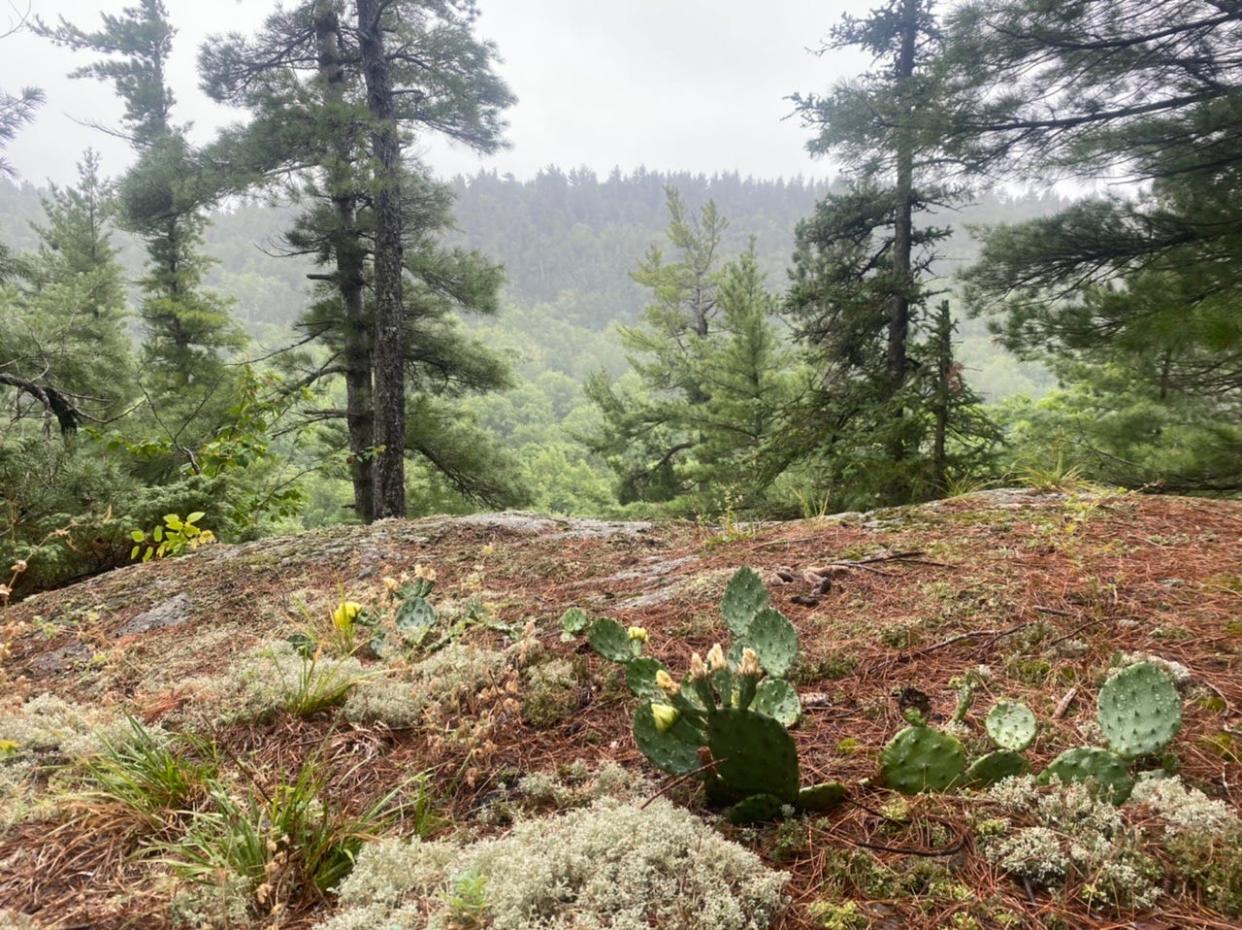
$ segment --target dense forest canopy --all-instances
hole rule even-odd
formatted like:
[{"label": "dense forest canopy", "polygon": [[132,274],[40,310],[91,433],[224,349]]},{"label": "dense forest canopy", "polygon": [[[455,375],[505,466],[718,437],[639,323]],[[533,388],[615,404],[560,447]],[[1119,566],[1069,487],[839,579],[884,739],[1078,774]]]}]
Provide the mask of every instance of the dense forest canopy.
[{"label": "dense forest canopy", "polygon": [[[178,27],[162,0],[141,0],[92,22],[27,20],[15,24],[74,54],[74,77],[111,87],[124,105],[114,132],[132,146],[132,166],[110,179],[84,129],[79,180],[42,188],[5,167],[0,182],[0,385],[8,420],[0,444],[0,556],[33,562],[26,585],[48,584],[122,562],[164,515],[196,513],[218,539],[377,516],[520,506],[561,513],[702,518],[775,517],[916,501],[1003,480],[1096,480],[1142,489],[1231,494],[1242,484],[1236,229],[1237,13],[1201,0],[1170,0],[1123,15],[1106,4],[976,0],[941,9],[926,0],[893,0],[866,16],[806,25],[824,54],[860,54],[869,67],[821,88],[789,88],[789,108],[805,127],[816,174],[792,180],[618,168],[608,173],[550,165],[527,179],[494,171],[440,179],[417,157],[422,141],[439,137],[487,156],[502,147],[514,93],[497,71],[501,50],[478,32],[478,5],[466,0],[305,0],[273,13],[256,32],[215,35],[199,52],[201,90],[239,115],[206,144],[190,140],[168,73]],[[40,89],[9,87],[0,99],[0,145],[36,128]]]}]

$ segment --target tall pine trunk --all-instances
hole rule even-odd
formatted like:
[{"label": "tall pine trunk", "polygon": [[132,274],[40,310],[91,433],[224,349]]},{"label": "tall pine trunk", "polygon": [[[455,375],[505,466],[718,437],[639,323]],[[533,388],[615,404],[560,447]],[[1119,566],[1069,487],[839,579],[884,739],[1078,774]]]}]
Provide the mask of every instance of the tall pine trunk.
[{"label": "tall pine trunk", "polygon": [[404,317],[402,294],[402,270],[401,145],[397,127],[389,63],[386,56],[382,18],[383,0],[356,0],[361,63],[366,83],[368,108],[372,122],[372,149],[375,162],[375,223],[374,264],[375,324],[374,369],[376,442],[379,448],[375,461],[375,518],[404,516],[406,509],[404,479],[405,420]]},{"label": "tall pine trunk", "polygon": [[[902,98],[901,125],[897,127],[896,147],[895,207],[893,253],[893,271],[896,291],[893,295],[887,330],[886,372],[888,381],[887,396],[891,402],[904,387],[909,368],[908,349],[914,279],[912,266],[914,145],[911,125],[913,110],[911,97],[918,29],[918,0],[903,0],[900,30],[900,45],[895,68],[897,88]],[[894,404],[893,414],[894,420],[889,452],[895,463],[906,459],[906,445],[902,432],[903,409]],[[907,493],[904,481],[899,479],[890,491],[895,499],[903,499]]]},{"label": "tall pine trunk", "polygon": [[333,149],[326,179],[337,223],[332,236],[336,268],[334,280],[341,297],[345,323],[343,337],[346,395],[346,419],[351,453],[350,466],[355,512],[360,520],[370,523],[375,517],[375,483],[371,449],[375,446],[372,341],[371,323],[366,317],[364,301],[365,249],[358,226],[356,184],[350,168],[353,158],[350,129],[340,123],[344,108],[345,73],[340,58],[340,22],[332,0],[319,0],[315,21],[319,74],[323,83]]},{"label": "tall pine trunk", "polygon": [[951,379],[953,375],[953,355],[952,344],[953,324],[949,301],[943,301],[938,308],[936,318],[936,332],[937,366],[932,407],[934,416],[933,459],[933,478],[937,492],[943,494],[948,491],[948,469],[947,446],[952,388]]}]

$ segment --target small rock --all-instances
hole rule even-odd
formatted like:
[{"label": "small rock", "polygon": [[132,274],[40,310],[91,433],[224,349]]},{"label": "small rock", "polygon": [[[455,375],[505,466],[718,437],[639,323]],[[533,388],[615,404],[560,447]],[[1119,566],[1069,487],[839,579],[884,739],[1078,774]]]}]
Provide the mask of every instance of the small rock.
[{"label": "small rock", "polygon": [[159,605],[134,617],[128,621],[114,633],[114,637],[119,638],[182,625],[193,618],[193,602],[186,594],[182,593]]}]

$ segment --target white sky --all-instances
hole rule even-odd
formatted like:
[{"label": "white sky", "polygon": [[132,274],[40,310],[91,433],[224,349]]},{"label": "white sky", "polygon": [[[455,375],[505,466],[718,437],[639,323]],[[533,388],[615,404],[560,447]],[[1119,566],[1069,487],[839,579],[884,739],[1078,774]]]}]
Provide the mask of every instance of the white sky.
[{"label": "white sky", "polygon": [[[488,167],[525,177],[552,163],[567,169],[585,165],[604,175],[614,167],[740,173],[766,177],[831,174],[829,166],[808,156],[803,147],[808,134],[789,113],[788,93],[824,90],[835,77],[860,71],[866,61],[846,52],[820,58],[808,53],[845,11],[865,12],[871,0],[624,0],[481,0],[480,33],[498,44],[504,63],[501,70],[520,100],[509,112],[509,150],[485,159],[441,143],[428,145],[427,159],[443,176]],[[103,152],[105,173],[118,174],[130,159],[125,143],[79,124],[83,121],[114,122],[121,110],[109,87],[91,80],[69,80],[64,76],[83,58],[26,33],[0,42],[0,87],[11,92],[26,84],[44,88],[48,102],[6,153],[22,178],[35,183],[71,181],[81,151],[89,145]],[[178,33],[170,77],[178,98],[178,120],[193,122],[198,140],[241,115],[214,104],[198,91],[195,64],[198,46],[214,31],[252,31],[278,3],[269,0],[165,0]],[[94,27],[101,11],[118,12],[128,0],[0,0],[0,32],[10,1],[50,21],[63,14],[78,26]]]}]

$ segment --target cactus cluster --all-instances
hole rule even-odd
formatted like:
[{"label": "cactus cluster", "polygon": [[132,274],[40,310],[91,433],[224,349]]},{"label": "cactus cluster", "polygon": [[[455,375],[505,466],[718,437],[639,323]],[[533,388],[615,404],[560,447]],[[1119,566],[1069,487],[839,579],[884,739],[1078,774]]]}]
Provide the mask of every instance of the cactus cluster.
[{"label": "cactus cluster", "polygon": [[1069,750],[1054,759],[1040,776],[1040,781],[1046,783],[1055,777],[1064,782],[1094,781],[1111,796],[1114,803],[1121,804],[1127,799],[1134,785],[1130,767],[1136,759],[1157,753],[1170,744],[1180,728],[1182,720],[1181,702],[1174,683],[1165,670],[1153,662],[1142,662],[1130,666],[1110,678],[1101,689],[1097,706],[1097,720],[1109,748],[1083,747]]},{"label": "cactus cluster", "polygon": [[802,714],[796,689],[784,678],[797,658],[798,634],[787,618],[770,606],[768,592],[757,572],[743,567],[730,580],[722,601],[722,614],[733,639],[730,649],[715,644],[705,658],[696,653],[691,657],[687,674],[679,680],[659,660],[643,655],[647,632],[603,617],[587,624],[581,612],[567,613],[561,624],[567,634],[584,632],[592,648],[603,658],[625,665],[627,686],[644,701],[634,713],[633,730],[637,746],[654,766],[673,775],[701,772],[710,800],[729,805],[728,818],[738,824],[774,819],[788,808],[812,811],[826,810],[843,800],[845,788],[834,782],[801,789],[797,749],[788,730]]}]

